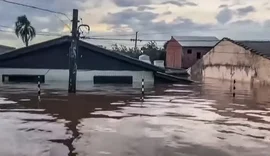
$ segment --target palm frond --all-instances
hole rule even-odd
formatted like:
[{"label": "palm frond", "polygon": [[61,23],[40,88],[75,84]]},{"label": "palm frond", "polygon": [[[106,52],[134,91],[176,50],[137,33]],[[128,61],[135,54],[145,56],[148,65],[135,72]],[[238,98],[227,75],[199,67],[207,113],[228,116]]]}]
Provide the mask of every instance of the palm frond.
[{"label": "palm frond", "polygon": [[17,21],[15,23],[15,33],[17,37],[22,39],[23,43],[25,43],[27,45],[29,41],[33,39],[36,35],[35,27],[31,26],[31,22],[29,21],[25,15],[24,15],[22,16],[17,17]]},{"label": "palm frond", "polygon": [[28,33],[30,41],[31,40],[36,36],[36,32],[34,28],[35,27],[29,26],[28,29]]}]

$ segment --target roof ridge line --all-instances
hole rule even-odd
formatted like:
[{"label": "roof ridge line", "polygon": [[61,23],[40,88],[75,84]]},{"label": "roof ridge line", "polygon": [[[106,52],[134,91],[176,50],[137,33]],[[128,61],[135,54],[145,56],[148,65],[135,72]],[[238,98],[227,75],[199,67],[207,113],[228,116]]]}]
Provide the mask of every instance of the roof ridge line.
[{"label": "roof ridge line", "polygon": [[246,50],[250,50],[249,51],[258,55],[264,57],[268,59],[270,59],[270,58],[263,53],[257,50],[246,45],[245,44],[238,41],[233,40],[228,37],[225,37],[220,41],[227,40],[235,44],[240,46]]}]

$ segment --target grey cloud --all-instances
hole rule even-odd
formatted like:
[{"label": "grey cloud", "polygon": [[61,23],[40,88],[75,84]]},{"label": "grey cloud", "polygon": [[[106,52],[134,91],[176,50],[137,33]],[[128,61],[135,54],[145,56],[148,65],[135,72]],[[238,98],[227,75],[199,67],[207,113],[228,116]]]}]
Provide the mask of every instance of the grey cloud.
[{"label": "grey cloud", "polygon": [[163,15],[171,15],[173,13],[171,11],[167,11],[163,13],[161,14]]},{"label": "grey cloud", "polygon": [[[229,36],[230,36],[235,39],[248,40],[261,40],[268,39],[269,41],[269,33],[270,31],[267,31],[265,28],[265,24],[267,23],[264,23],[264,25],[260,22],[255,21],[251,20],[239,20],[235,21],[232,21],[228,26],[229,29],[222,32],[224,35]],[[267,22],[266,20],[265,22]]]},{"label": "grey cloud", "polygon": [[[142,31],[153,32],[153,33],[157,32],[172,31],[176,31],[183,30],[183,33],[187,34],[188,33],[198,30],[198,31],[207,30],[212,27],[212,25],[204,24],[198,24],[194,22],[190,19],[179,17],[173,20],[172,22],[168,23],[164,21],[154,22],[152,21],[155,19],[160,15],[150,12],[141,12],[129,9],[128,9],[121,12],[113,13],[107,15],[103,20],[103,22],[110,25],[111,26],[111,30],[116,31],[114,30],[119,30],[123,24],[128,25],[128,27],[132,29],[133,31],[137,30]],[[174,35],[176,34],[172,34],[170,35]]]},{"label": "grey cloud", "polygon": [[161,3],[164,4],[170,4],[175,5],[180,7],[185,6],[199,6],[197,4],[193,2],[189,2],[185,0],[181,0],[179,1],[168,1]]},{"label": "grey cloud", "polygon": [[[64,25],[59,19],[59,18],[63,20],[65,23],[70,23],[70,22],[66,17],[61,15],[57,15],[47,12],[38,10],[15,5],[2,2],[0,2],[0,14],[3,16],[0,16],[1,25],[6,25],[12,27],[13,27],[16,20],[18,16],[25,15],[26,15],[32,24],[36,29],[36,31],[39,31],[46,28],[50,31],[58,31],[62,29],[63,29]],[[71,18],[72,10],[74,8],[78,8],[81,10],[80,11],[84,9],[82,3],[86,1],[87,0],[66,1],[68,0],[47,0],[45,1],[41,0],[30,3],[29,2],[25,0],[20,3],[28,4],[44,8],[48,8],[55,11],[62,12],[66,14]],[[46,18],[47,22],[43,20],[45,20]],[[94,1],[98,2],[98,0]],[[8,16],[6,15],[8,12]]]},{"label": "grey cloud", "polygon": [[136,24],[140,22],[141,21],[146,21],[155,19],[159,14],[154,13],[146,11],[144,12],[136,11],[131,9],[127,9],[121,12],[113,13],[109,13],[103,20],[104,23],[109,24],[115,25],[128,24]]},{"label": "grey cloud", "polygon": [[154,8],[153,7],[145,6],[140,6],[136,8],[138,9],[136,10],[141,11],[150,10],[154,10]]},{"label": "grey cloud", "polygon": [[[5,45],[14,47],[18,47],[16,46],[21,43],[21,39],[18,39],[16,35],[14,34],[16,33],[9,33],[0,31],[0,43],[1,45]],[[14,42],[15,40],[16,42],[16,43]]]},{"label": "grey cloud", "polygon": [[245,4],[247,2],[240,0],[233,0],[235,1],[231,1],[233,2],[232,6],[236,6],[240,5],[240,6]]},{"label": "grey cloud", "polygon": [[185,5],[192,6],[197,6],[199,5],[193,2],[186,2]]},{"label": "grey cloud", "polygon": [[219,23],[224,24],[228,22],[232,19],[234,13],[231,9],[225,8],[223,9],[217,14],[216,18]]},{"label": "grey cloud", "polygon": [[237,9],[237,11],[238,15],[243,16],[244,16],[252,12],[255,12],[257,10],[252,6],[248,6],[246,7]]},{"label": "grey cloud", "polygon": [[218,7],[220,8],[227,8],[229,6],[227,4],[223,4]]},{"label": "grey cloud", "polygon": [[[1,38],[6,40],[10,40],[17,39],[17,38],[15,34],[16,33],[9,33],[0,31]],[[0,42],[0,44],[1,44],[1,43]]]},{"label": "grey cloud", "polygon": [[264,21],[263,25],[265,29],[268,29],[269,31],[270,27],[270,20],[265,20],[267,21]]},{"label": "grey cloud", "polygon": [[259,23],[252,20],[236,20],[238,21],[234,21],[230,23],[233,27],[233,25],[239,26],[242,25],[248,26],[246,25],[255,25],[259,24]]},{"label": "grey cloud", "polygon": [[[80,9],[81,12],[83,8],[84,9],[82,4],[88,0],[85,0],[53,0],[48,0],[44,1],[39,0],[38,2],[36,1],[31,5],[34,5],[42,7],[46,6],[46,8],[50,8],[52,10],[58,11],[66,13],[71,13],[73,9]],[[103,0],[96,1],[98,0],[91,0],[94,6],[101,2]]]},{"label": "grey cloud", "polygon": [[149,0],[112,0],[117,6],[122,7],[128,7],[133,6],[146,5],[151,4],[151,1]]}]

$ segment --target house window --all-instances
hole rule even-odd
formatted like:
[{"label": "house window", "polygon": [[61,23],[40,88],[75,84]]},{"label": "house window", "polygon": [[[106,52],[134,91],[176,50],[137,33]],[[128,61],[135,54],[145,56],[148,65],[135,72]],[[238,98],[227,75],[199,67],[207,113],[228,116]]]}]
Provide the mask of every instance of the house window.
[{"label": "house window", "polygon": [[6,81],[8,83],[9,82],[22,83],[20,82],[29,83],[37,83],[39,81],[40,83],[44,83],[45,81],[45,76],[43,75],[2,75],[2,80],[5,84]]},{"label": "house window", "polygon": [[187,52],[188,54],[192,54],[192,49],[188,49]]},{"label": "house window", "polygon": [[201,59],[201,52],[197,52],[197,59]]},{"label": "house window", "polygon": [[131,76],[94,76],[94,84],[132,84],[133,82],[133,77]]}]

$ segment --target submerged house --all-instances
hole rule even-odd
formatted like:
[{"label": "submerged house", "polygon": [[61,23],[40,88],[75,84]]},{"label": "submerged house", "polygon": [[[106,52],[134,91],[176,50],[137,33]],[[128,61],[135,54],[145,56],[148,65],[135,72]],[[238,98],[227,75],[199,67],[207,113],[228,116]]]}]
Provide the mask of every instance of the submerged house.
[{"label": "submerged house", "polygon": [[[145,82],[152,84],[160,82],[177,82],[183,80],[179,78],[165,74],[164,69],[158,67],[142,61],[96,46],[80,40],[78,43],[79,52],[77,58],[78,71],[77,74],[77,81],[88,82],[93,84],[100,83],[124,83],[133,84],[138,82],[140,83],[143,78]],[[62,81],[68,83],[69,71],[69,50],[71,42],[71,39],[68,35],[63,37],[19,49],[14,50],[6,54],[0,55],[0,77],[2,82],[23,81],[31,82],[37,80],[38,76],[42,77],[42,82],[46,83]]]},{"label": "submerged house", "polygon": [[270,41],[235,41],[228,38],[224,38],[216,44],[210,52],[206,54],[203,58],[193,65],[190,69],[190,73],[193,78],[205,79],[208,78],[213,78],[225,80],[236,80],[236,81],[256,83],[265,84],[265,83],[270,84]]},{"label": "submerged house", "polygon": [[174,68],[178,69],[182,68],[186,69],[192,66],[197,60],[201,59],[203,55],[204,55],[212,49],[219,40],[219,39],[213,36],[172,36],[170,40],[166,43],[168,43],[166,49],[166,66],[169,68]]}]

